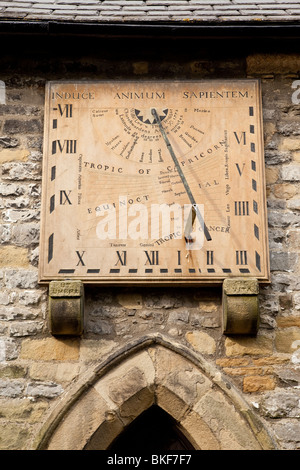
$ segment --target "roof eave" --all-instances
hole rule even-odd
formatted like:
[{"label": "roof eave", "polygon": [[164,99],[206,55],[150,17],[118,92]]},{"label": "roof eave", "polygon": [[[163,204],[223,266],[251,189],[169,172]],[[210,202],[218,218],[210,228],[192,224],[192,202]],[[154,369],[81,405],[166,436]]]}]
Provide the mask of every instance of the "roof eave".
[{"label": "roof eave", "polygon": [[152,36],[159,37],[244,37],[295,38],[300,37],[300,22],[288,21],[277,21],[275,22],[258,20],[244,21],[235,21],[193,22],[191,21],[158,23],[132,22],[115,23],[107,22],[103,23],[93,22],[38,20],[25,20],[6,18],[0,19],[0,34],[21,35],[19,34],[58,36],[77,36],[118,37],[150,37]]}]

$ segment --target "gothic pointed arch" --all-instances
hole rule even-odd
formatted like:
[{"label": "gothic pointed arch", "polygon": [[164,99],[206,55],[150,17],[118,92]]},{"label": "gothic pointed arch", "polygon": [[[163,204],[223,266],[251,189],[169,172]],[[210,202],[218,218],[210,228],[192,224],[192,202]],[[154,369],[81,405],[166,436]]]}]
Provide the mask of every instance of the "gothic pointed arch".
[{"label": "gothic pointed arch", "polygon": [[75,389],[67,391],[65,399],[52,412],[44,424],[34,445],[35,449],[60,450],[107,450],[119,435],[144,412],[154,405],[165,411],[177,424],[178,429],[195,450],[223,450],[230,449],[261,450],[276,449],[276,443],[268,431],[264,422],[258,418],[241,394],[216,367],[191,350],[160,335],[149,335],[127,345],[87,372]]}]

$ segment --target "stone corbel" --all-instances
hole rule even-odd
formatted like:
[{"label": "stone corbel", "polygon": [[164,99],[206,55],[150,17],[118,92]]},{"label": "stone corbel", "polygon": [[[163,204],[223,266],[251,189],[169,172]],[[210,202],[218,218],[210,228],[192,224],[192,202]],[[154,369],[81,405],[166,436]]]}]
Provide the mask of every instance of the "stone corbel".
[{"label": "stone corbel", "polygon": [[49,312],[50,330],[53,335],[67,335],[78,336],[83,333],[84,305],[84,289],[81,281],[71,281],[52,281],[49,285]]},{"label": "stone corbel", "polygon": [[259,290],[259,284],[257,279],[253,278],[249,279],[239,278],[230,278],[223,281],[223,333],[230,335],[254,335],[257,333],[259,326],[259,302],[258,298]]}]

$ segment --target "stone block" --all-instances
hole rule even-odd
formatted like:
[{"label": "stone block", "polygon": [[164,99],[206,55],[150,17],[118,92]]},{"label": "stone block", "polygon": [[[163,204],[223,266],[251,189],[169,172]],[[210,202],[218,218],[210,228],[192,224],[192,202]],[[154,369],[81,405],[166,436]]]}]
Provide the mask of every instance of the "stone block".
[{"label": "stone block", "polygon": [[66,339],[62,340],[51,337],[48,338],[38,339],[31,340],[31,339],[24,340],[22,343],[20,356],[22,359],[40,361],[74,361],[78,360],[79,356],[79,343],[77,339]]},{"label": "stone block", "polygon": [[119,294],[117,297],[118,301],[122,306],[127,308],[130,309],[141,309],[143,304],[142,303],[142,297],[140,294],[136,294],[126,293],[124,294]]},{"label": "stone block", "polygon": [[6,245],[0,247],[0,267],[17,267],[24,268],[29,267],[30,264],[28,258],[28,249],[26,248]]},{"label": "stone block", "polygon": [[24,423],[6,423],[2,427],[2,431],[0,435],[0,444],[1,450],[21,450],[25,449],[29,438],[29,433],[28,426]]},{"label": "stone block", "polygon": [[278,74],[284,74],[293,72],[298,73],[300,66],[300,58],[298,54],[254,54],[247,57],[247,73],[251,75],[254,74],[263,74],[267,73]]},{"label": "stone block", "polygon": [[38,275],[36,270],[16,269],[7,269],[5,272],[5,286],[10,289],[15,288],[25,289],[32,288],[37,288]]},{"label": "stone block", "polygon": [[265,391],[270,390],[274,390],[276,386],[276,381],[274,377],[270,376],[248,376],[250,377],[245,377],[243,381],[243,391],[246,393],[256,393]]},{"label": "stone block", "polygon": [[[292,181],[296,182],[300,181],[300,165],[285,165],[287,166],[283,166],[281,170],[281,177],[283,181]],[[300,141],[299,139],[299,143],[300,145]]]},{"label": "stone block", "polygon": [[290,354],[294,353],[295,351],[293,344],[295,342],[300,341],[300,328],[294,327],[290,327],[292,328],[285,328],[284,330],[280,330],[276,331],[275,342],[275,346],[277,351],[281,353],[285,353]]},{"label": "stone block", "polygon": [[247,355],[254,356],[270,356],[273,352],[273,342],[271,338],[267,336],[261,335],[256,336],[258,337],[246,337],[226,338],[225,343],[226,356],[243,356]]},{"label": "stone block", "polygon": [[211,336],[204,332],[198,331],[193,331],[191,332],[187,332],[185,336],[187,340],[191,345],[194,349],[202,354],[207,354],[211,355],[215,353],[216,349],[216,342]]},{"label": "stone block", "polygon": [[[220,444],[217,438],[207,424],[201,419],[197,413],[192,411],[183,417],[180,424],[189,434],[187,437],[191,442],[194,446],[196,450],[220,450]],[[190,436],[196,436],[196,441],[191,440]]]},{"label": "stone block", "polygon": [[25,161],[28,159],[29,153],[27,150],[21,149],[10,149],[8,150],[4,150],[0,151],[0,163],[2,163],[14,161]]},{"label": "stone block", "polygon": [[59,385],[52,382],[41,382],[37,383],[31,382],[33,383],[29,383],[26,389],[26,395],[31,397],[40,398],[49,398],[51,399],[60,396],[63,392],[63,388]]}]

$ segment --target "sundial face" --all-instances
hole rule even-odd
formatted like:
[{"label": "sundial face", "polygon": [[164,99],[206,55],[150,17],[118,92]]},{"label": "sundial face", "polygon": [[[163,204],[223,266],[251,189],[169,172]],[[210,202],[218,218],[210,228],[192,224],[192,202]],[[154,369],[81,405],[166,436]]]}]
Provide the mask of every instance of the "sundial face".
[{"label": "sundial face", "polygon": [[269,280],[269,271],[260,91],[259,82],[255,80],[236,80],[232,81],[159,81],[51,82],[47,85],[45,123],[42,216],[39,275],[41,283],[57,279],[79,279],[87,283],[130,284],[166,283],[194,284],[222,282],[225,277],[255,277],[262,281]]}]

